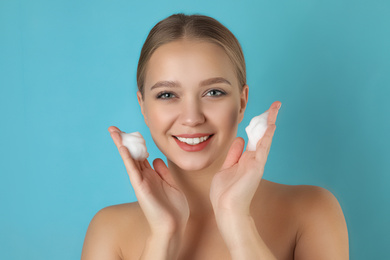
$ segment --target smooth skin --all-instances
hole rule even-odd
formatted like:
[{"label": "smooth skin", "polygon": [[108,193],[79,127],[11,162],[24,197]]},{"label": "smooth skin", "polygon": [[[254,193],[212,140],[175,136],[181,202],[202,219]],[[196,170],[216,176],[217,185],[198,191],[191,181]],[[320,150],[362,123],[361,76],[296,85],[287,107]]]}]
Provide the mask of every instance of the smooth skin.
[{"label": "smooth skin", "polygon": [[[243,117],[248,99],[248,85],[240,91],[231,61],[220,47],[211,43],[189,40],[182,40],[166,44],[158,48],[149,61],[146,79],[144,97],[138,92],[138,100],[147,125],[156,144],[167,157],[168,168],[161,159],[154,160],[152,168],[147,160],[140,162],[132,159],[127,149],[122,143],[119,128],[112,126],[108,129],[124,163],[138,201],[104,208],[97,213],[91,222],[86,235],[81,260],[142,259],[296,259],[302,260],[310,259],[348,259],[348,232],[342,211],[335,197],[328,191],[319,187],[302,185],[296,186],[277,184],[262,178],[276,127],[276,118],[282,102],[276,101],[269,107],[268,127],[264,137],[258,142],[256,151],[244,151],[244,139],[236,137],[237,127]],[[196,133],[213,134],[206,148],[196,152],[183,151],[175,141],[175,135]]]}]

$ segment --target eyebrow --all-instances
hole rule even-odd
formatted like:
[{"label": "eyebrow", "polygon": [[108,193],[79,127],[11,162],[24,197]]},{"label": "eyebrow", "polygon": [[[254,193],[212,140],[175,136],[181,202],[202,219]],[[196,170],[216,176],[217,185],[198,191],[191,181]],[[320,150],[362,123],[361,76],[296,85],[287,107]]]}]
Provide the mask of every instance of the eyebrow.
[{"label": "eyebrow", "polygon": [[[231,86],[232,84],[226,79],[222,77],[216,77],[208,79],[207,79],[200,82],[199,86],[202,87],[215,84],[222,83],[227,84]],[[178,82],[174,81],[159,81],[152,86],[150,90],[161,87],[177,87],[181,85]]]},{"label": "eyebrow", "polygon": [[212,78],[202,81],[200,84],[200,86],[206,86],[219,83],[223,83],[227,84],[231,86],[231,83],[226,79],[222,77],[214,77],[216,78]]}]

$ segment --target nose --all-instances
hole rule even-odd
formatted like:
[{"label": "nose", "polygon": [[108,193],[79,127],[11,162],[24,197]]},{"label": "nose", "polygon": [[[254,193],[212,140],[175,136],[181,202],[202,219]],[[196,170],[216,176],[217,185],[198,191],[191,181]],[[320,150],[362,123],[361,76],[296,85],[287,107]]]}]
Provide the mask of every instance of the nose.
[{"label": "nose", "polygon": [[201,105],[199,101],[185,101],[187,102],[183,102],[183,104],[180,108],[180,123],[183,125],[188,126],[192,126],[190,127],[196,126],[205,122],[205,117],[204,112]]}]

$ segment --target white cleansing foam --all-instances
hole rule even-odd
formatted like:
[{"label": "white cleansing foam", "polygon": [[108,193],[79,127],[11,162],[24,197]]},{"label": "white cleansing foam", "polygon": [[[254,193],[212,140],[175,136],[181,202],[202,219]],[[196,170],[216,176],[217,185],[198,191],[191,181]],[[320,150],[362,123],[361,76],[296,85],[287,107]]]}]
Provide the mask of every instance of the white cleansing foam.
[{"label": "white cleansing foam", "polygon": [[134,132],[132,133],[121,133],[122,141],[123,145],[127,147],[131,155],[134,160],[142,161],[148,157],[149,155],[147,151],[147,150],[144,138],[142,136],[139,132]]},{"label": "white cleansing foam", "polygon": [[250,151],[254,151],[256,150],[256,146],[258,142],[264,135],[268,126],[267,122],[269,113],[268,111],[258,116],[253,117],[250,122],[250,123],[245,129],[246,132],[248,136],[248,141],[247,150]]}]

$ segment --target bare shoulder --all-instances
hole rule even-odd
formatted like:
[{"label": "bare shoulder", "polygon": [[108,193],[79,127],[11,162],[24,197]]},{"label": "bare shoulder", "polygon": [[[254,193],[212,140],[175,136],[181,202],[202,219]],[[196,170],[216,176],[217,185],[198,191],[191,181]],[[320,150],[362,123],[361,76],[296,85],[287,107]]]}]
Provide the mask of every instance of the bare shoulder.
[{"label": "bare shoulder", "polygon": [[262,184],[263,193],[268,197],[286,204],[290,209],[302,212],[303,211],[307,213],[306,217],[310,218],[314,214],[320,213],[322,211],[326,211],[321,213],[332,212],[336,212],[341,213],[341,208],[337,199],[331,192],[324,188],[318,186],[306,185],[289,185],[281,184],[265,180]]},{"label": "bare shoulder", "polygon": [[320,194],[324,195],[327,194],[327,196],[333,196],[331,192],[321,187],[312,185],[290,185],[278,183],[263,179],[261,182],[262,187],[260,187],[268,192],[269,192],[280,195],[285,195],[290,196],[294,195],[294,199],[298,199],[301,196],[311,195],[316,194],[320,195]]},{"label": "bare shoulder", "polygon": [[88,228],[84,243],[82,255],[82,260],[95,259],[123,259],[123,245],[130,250],[137,247],[137,245],[148,230],[146,219],[137,201],[132,203],[128,203],[110,206],[102,209],[97,212],[91,221]]},{"label": "bare shoulder", "polygon": [[295,211],[300,217],[303,225],[308,225],[313,222],[319,222],[319,220],[335,222],[345,222],[343,213],[340,205],[336,197],[328,190],[324,188],[318,186],[306,185],[286,185],[288,190],[287,195],[288,193],[289,200]]},{"label": "bare shoulder", "polygon": [[285,185],[267,181],[263,185],[265,191],[276,201],[288,209],[288,215],[293,218],[296,225],[296,243],[294,253],[294,259],[348,259],[349,248],[348,243],[348,232],[343,212],[337,198],[329,191],[321,187],[308,185]]},{"label": "bare shoulder", "polygon": [[123,228],[123,225],[130,225],[136,221],[140,221],[144,220],[144,215],[140,207],[138,202],[133,202],[131,203],[127,203],[110,206],[104,208],[97,212],[91,222],[96,222],[105,226],[110,226],[113,228],[119,228],[117,227]]}]

